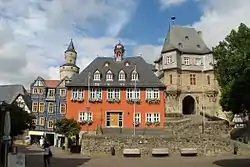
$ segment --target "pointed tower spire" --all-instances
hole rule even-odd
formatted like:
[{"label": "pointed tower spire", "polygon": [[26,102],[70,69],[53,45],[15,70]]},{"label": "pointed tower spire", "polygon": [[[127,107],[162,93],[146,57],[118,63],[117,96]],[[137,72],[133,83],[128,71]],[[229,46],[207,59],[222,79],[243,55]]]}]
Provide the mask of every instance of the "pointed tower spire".
[{"label": "pointed tower spire", "polygon": [[65,52],[65,53],[68,52],[75,52],[76,53],[73,42],[73,40],[71,39],[67,49]]}]

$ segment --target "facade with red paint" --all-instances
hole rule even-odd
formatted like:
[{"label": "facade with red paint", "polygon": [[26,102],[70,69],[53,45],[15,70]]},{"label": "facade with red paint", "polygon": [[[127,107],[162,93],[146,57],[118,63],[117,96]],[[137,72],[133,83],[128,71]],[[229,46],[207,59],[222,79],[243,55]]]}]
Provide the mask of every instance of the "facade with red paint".
[{"label": "facade with red paint", "polygon": [[70,82],[67,86],[67,112],[66,117],[75,119],[81,123],[82,130],[96,130],[98,125],[104,128],[133,128],[134,126],[143,128],[147,127],[150,128],[157,127],[159,128],[164,126],[164,93],[165,87],[156,76],[151,65],[147,63],[142,57],[124,57],[124,46],[119,43],[114,47],[114,58],[108,57],[98,57],[91,62],[81,73],[72,77]]}]

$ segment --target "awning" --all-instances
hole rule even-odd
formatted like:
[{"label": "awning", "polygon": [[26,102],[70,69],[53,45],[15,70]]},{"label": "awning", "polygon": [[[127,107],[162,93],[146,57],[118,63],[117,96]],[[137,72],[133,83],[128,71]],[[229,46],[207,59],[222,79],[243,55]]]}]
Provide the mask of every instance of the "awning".
[{"label": "awning", "polygon": [[28,133],[29,137],[30,135],[43,136],[44,134],[44,132],[40,131],[29,131]]}]

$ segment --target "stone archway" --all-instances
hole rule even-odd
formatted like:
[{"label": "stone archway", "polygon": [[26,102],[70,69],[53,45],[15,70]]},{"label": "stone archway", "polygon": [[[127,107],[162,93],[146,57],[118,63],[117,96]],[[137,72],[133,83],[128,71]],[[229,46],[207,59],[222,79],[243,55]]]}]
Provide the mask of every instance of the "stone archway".
[{"label": "stone archway", "polygon": [[182,102],[182,113],[185,115],[190,115],[195,114],[195,101],[193,97],[189,95],[185,97]]}]

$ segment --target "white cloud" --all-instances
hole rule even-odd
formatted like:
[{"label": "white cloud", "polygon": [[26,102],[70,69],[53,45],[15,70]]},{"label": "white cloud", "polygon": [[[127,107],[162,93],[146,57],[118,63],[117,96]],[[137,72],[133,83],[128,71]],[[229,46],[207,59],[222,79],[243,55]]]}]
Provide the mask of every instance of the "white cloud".
[{"label": "white cloud", "polygon": [[147,62],[151,63],[159,57],[160,57],[160,53],[161,53],[162,46],[158,45],[160,46],[154,45],[141,45],[136,47],[135,47],[133,51],[133,55],[141,55]]},{"label": "white cloud", "polygon": [[160,6],[161,4],[161,9],[163,9],[168,8],[172,6],[176,6],[182,4],[188,0],[159,0]]},{"label": "white cloud", "polygon": [[203,15],[199,18],[201,19],[192,25],[199,30],[203,30],[203,37],[205,41],[209,47],[214,46],[220,41],[224,39],[226,35],[228,35],[232,29],[236,29],[239,25],[241,22],[246,24],[246,25],[250,26],[250,22],[249,18],[250,12],[250,1],[248,0],[242,0],[238,1],[234,0],[201,0],[200,3],[203,4]]},{"label": "white cloud", "polygon": [[[113,45],[118,41],[117,37],[123,26],[127,24],[136,9],[137,5],[135,0],[115,0],[63,0],[21,0],[0,0],[0,68],[1,84],[18,83],[27,85],[39,75],[45,78],[57,79],[59,77],[58,70],[58,66],[63,63],[64,52],[71,37],[74,39],[75,46],[78,52],[78,65],[83,68],[98,54],[101,56],[111,56]],[[100,33],[104,37],[94,37],[96,32]],[[128,40],[127,44],[134,44]]]}]

